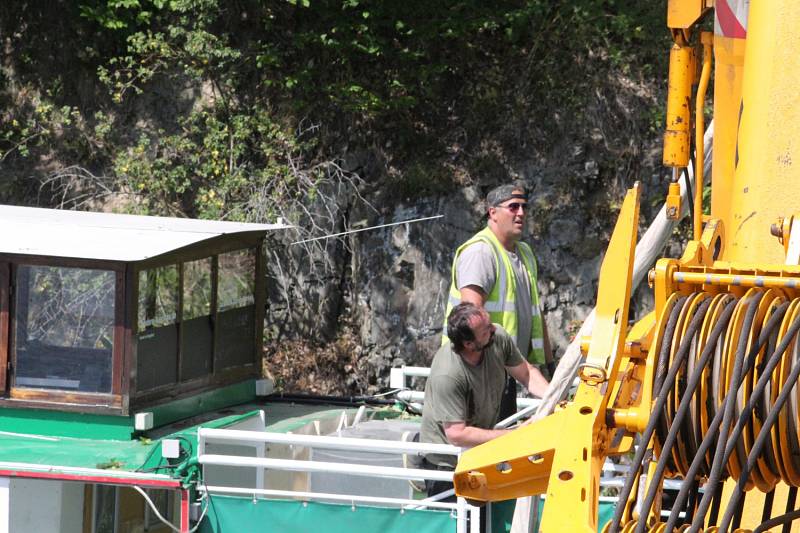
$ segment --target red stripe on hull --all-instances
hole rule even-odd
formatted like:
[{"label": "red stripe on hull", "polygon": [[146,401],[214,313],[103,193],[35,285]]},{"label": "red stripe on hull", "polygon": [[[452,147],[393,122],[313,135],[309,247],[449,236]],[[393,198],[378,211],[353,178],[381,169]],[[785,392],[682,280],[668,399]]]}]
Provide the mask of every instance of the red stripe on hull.
[{"label": "red stripe on hull", "polygon": [[110,476],[98,476],[86,475],[66,474],[50,472],[39,472],[7,470],[0,470],[0,477],[42,479],[72,481],[118,485],[147,487],[148,488],[161,488],[176,489],[181,487],[180,481],[174,480],[136,479],[122,478]]}]

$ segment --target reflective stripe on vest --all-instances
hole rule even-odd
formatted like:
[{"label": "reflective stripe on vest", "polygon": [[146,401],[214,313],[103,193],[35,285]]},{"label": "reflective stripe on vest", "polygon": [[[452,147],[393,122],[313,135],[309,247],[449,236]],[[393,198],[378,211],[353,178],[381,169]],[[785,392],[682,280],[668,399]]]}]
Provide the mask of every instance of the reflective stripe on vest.
[{"label": "reflective stripe on vest", "polygon": [[[515,340],[518,333],[516,306],[516,281],[514,271],[509,257],[491,230],[487,227],[459,247],[456,252],[451,270],[451,284],[445,314],[445,322],[441,344],[448,342],[446,331],[447,318],[453,308],[461,302],[461,295],[456,282],[457,266],[458,258],[465,248],[480,241],[488,244],[493,251],[496,275],[495,282],[484,304],[492,322],[500,324]],[[531,249],[526,243],[519,242],[518,253],[529,276],[531,288],[531,345],[526,356],[531,363],[540,364],[544,363],[543,335],[543,324],[539,306],[538,289],[536,285],[537,271],[536,262]]]}]

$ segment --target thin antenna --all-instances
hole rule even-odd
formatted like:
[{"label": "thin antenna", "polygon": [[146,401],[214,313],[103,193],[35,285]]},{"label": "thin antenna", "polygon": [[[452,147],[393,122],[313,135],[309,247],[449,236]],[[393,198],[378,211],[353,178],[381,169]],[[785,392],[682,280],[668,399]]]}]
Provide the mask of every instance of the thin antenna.
[{"label": "thin antenna", "polygon": [[338,233],[314,238],[302,240],[291,243],[292,245],[305,243],[320,240],[327,239],[370,230],[417,222],[441,218],[444,215],[433,216],[420,218],[380,225],[357,229]]}]

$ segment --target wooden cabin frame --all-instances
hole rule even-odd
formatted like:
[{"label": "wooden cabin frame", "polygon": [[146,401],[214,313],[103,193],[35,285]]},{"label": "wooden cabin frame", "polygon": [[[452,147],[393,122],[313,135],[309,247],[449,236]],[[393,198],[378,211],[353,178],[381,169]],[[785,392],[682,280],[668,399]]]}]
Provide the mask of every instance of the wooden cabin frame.
[{"label": "wooden cabin frame", "polygon": [[[0,243],[0,407],[40,408],[91,413],[128,415],[142,409],[260,376],[265,298],[265,233],[285,226],[74,212],[0,206],[0,223],[16,228],[14,243]],[[69,313],[43,310],[67,290],[83,306],[89,301],[108,314],[71,331],[67,322],[75,318]],[[153,318],[154,297],[163,310],[173,306],[174,314],[162,312],[162,321]],[[187,287],[186,275],[204,277],[199,289]],[[107,238],[109,243],[82,241],[82,229],[89,239]],[[184,318],[188,304],[199,299],[200,303]],[[107,306],[113,299],[113,325]],[[73,340],[54,339],[64,332]],[[48,236],[48,221],[57,234]],[[30,243],[19,232],[29,231]],[[62,241],[50,246],[48,237]],[[64,239],[75,239],[72,248]]]}]

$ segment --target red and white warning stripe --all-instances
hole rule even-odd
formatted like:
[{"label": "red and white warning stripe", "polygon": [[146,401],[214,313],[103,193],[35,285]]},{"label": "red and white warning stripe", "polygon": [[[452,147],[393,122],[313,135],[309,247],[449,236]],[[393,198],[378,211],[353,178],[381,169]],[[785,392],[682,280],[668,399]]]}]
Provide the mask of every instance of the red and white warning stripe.
[{"label": "red and white warning stripe", "polygon": [[747,31],[747,22],[750,0],[716,0],[715,5],[715,34],[727,37],[738,38],[746,38]]}]

